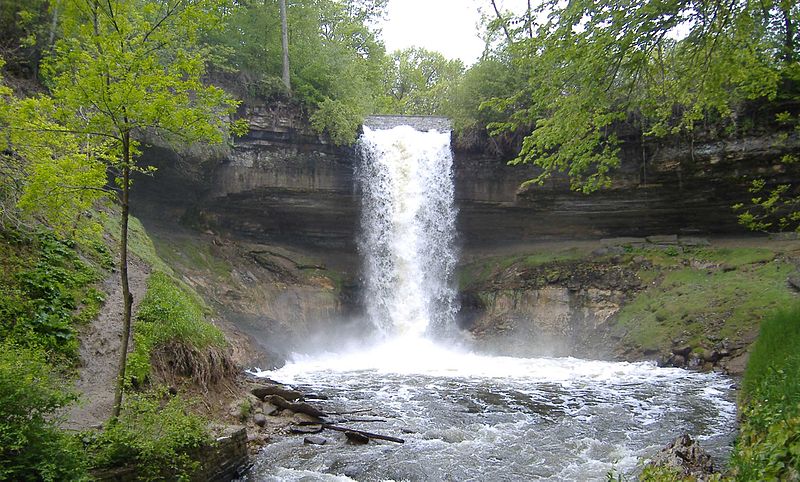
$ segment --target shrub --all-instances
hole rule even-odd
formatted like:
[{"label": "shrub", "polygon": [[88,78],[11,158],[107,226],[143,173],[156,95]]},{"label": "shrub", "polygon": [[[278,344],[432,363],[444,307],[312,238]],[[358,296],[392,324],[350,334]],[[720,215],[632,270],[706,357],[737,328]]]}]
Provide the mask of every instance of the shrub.
[{"label": "shrub", "polygon": [[[2,232],[0,236],[0,244],[7,254],[0,263],[2,270],[0,274],[0,340],[14,340],[18,345],[42,347],[49,355],[73,358],[77,355],[77,341],[73,328],[74,324],[96,314],[103,296],[91,287],[98,279],[98,272],[79,257],[74,243],[62,240],[48,233],[38,233],[30,237],[10,232]],[[89,308],[89,313],[81,314],[84,306]]]},{"label": "shrub", "polygon": [[137,477],[143,480],[187,480],[201,464],[193,458],[196,449],[212,442],[205,419],[188,411],[185,402],[178,398],[170,396],[165,388],[146,393],[128,395],[120,417],[103,432],[89,440],[88,450],[93,468],[111,468],[133,464],[137,470]]},{"label": "shrub", "polygon": [[85,460],[82,449],[77,440],[60,431],[55,425],[52,414],[75,399],[75,395],[61,389],[62,383],[49,367],[41,350],[21,347],[3,342],[0,346],[0,480],[79,480],[85,478]]},{"label": "shrub", "polygon": [[140,305],[134,330],[134,351],[129,355],[127,370],[128,376],[134,383],[143,384],[150,374],[150,360],[155,349],[171,342],[177,342],[196,349],[225,346],[224,336],[218,328],[205,320],[204,306],[194,293],[182,287],[170,276],[161,272],[154,272],[147,281],[147,292]]}]

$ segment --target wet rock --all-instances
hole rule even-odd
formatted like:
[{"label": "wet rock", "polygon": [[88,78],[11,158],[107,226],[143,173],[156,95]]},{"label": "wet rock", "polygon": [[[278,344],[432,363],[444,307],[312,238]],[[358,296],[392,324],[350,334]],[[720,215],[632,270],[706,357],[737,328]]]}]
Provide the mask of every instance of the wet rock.
[{"label": "wet rock", "polygon": [[791,288],[797,291],[800,291],[800,272],[796,272],[792,274],[787,278],[787,281]]},{"label": "wet rock", "polygon": [[315,436],[311,435],[313,436],[308,436],[304,438],[304,444],[319,445],[324,445],[327,441],[328,440],[321,436]]},{"label": "wet rock", "polygon": [[264,415],[269,416],[275,415],[278,411],[280,409],[271,403],[265,402],[262,406],[261,408]]},{"label": "wet rock", "polygon": [[292,418],[293,422],[299,425],[317,424],[321,423],[321,419],[317,416],[313,416],[302,412],[300,413],[296,413]]},{"label": "wet rock", "polygon": [[350,443],[361,445],[369,443],[370,438],[360,433],[351,431],[345,431],[344,433]]},{"label": "wet rock", "polygon": [[706,349],[701,353],[701,357],[704,362],[714,363],[720,359],[720,354],[716,350],[712,350]]},{"label": "wet rock", "polygon": [[265,426],[267,421],[265,416],[264,415],[260,413],[256,413],[253,417],[253,422],[260,427],[264,427]]},{"label": "wet rock", "polygon": [[319,433],[323,430],[323,426],[320,424],[316,424],[314,425],[296,425],[291,427],[290,430],[291,433],[300,434],[314,434]]},{"label": "wet rock", "polygon": [[680,345],[672,349],[672,353],[677,356],[687,357],[692,350],[692,347],[689,345]]},{"label": "wet rock", "polygon": [[710,455],[695,441],[687,434],[685,434],[679,437],[653,457],[647,466],[662,467],[678,471],[684,477],[694,477],[701,481],[714,472],[713,462]]},{"label": "wet rock", "polygon": [[686,363],[686,358],[682,355],[674,355],[671,362],[672,366],[677,367],[684,367]]},{"label": "wet rock", "polygon": [[279,396],[288,401],[296,401],[302,399],[303,395],[301,392],[278,385],[274,385],[270,386],[262,386],[256,387],[251,390],[251,393],[260,399],[265,400],[270,396],[275,395]]},{"label": "wet rock", "polygon": [[357,478],[363,473],[362,469],[357,466],[352,466],[352,465],[344,468],[343,474],[347,477],[352,478]]}]

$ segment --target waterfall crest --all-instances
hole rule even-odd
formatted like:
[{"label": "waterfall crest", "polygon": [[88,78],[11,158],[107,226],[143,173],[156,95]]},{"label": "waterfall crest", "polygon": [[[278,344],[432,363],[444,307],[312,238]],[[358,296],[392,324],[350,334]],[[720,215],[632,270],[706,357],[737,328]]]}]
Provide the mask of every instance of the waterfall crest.
[{"label": "waterfall crest", "polygon": [[452,277],[457,259],[455,245],[456,219],[449,131],[442,132],[435,130],[422,132],[404,124],[388,129],[372,129],[366,126],[358,144],[359,162],[357,176],[362,194],[362,214],[359,247],[364,263],[366,311],[374,325],[387,337],[419,337],[454,326],[456,306]]}]

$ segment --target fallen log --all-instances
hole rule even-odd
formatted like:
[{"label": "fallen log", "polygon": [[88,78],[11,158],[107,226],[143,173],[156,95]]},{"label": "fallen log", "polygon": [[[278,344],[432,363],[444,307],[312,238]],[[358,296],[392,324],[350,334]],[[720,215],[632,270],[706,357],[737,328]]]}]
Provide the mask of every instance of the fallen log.
[{"label": "fallen log", "polygon": [[290,402],[278,395],[271,395],[264,401],[268,401],[274,405],[283,409],[287,409],[298,413],[302,413],[319,418],[327,416],[324,412],[304,402],[298,403]]},{"label": "fallen log", "polygon": [[271,386],[259,386],[251,389],[251,393],[263,401],[267,399],[267,397],[274,395],[279,396],[288,401],[297,401],[303,399],[303,394],[297,390],[293,390],[283,386],[277,385]]},{"label": "fallen log", "polygon": [[370,439],[375,439],[384,440],[397,443],[403,443],[406,441],[400,438],[379,434],[363,431],[355,429],[328,424],[323,424],[323,427],[331,430],[338,431],[346,433],[349,432],[358,434],[366,437]]}]

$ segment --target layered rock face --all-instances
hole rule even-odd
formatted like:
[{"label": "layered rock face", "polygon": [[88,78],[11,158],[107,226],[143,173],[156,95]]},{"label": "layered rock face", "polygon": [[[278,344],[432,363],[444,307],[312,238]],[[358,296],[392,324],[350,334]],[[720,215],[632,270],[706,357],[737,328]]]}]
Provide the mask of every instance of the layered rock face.
[{"label": "layered rock face", "polygon": [[[589,195],[572,192],[563,176],[520,190],[520,183],[537,175],[532,166],[507,166],[503,160],[480,152],[455,151],[454,166],[460,243],[469,248],[563,238],[591,238],[668,233],[743,233],[730,206],[749,197],[745,191],[752,177],[766,176],[776,183],[799,178],[798,168],[779,163],[780,156],[800,148],[797,135],[785,139],[776,135],[735,140],[642,146],[633,140],[623,145],[622,164],[611,187]],[[244,114],[252,124],[250,132],[225,151],[215,151],[197,171],[197,153],[188,153],[193,162],[186,162],[164,150],[151,151],[150,156],[161,170],[155,177],[138,180],[136,197],[140,211],[170,215],[214,226],[246,238],[354,253],[359,223],[359,195],[354,174],[357,164],[354,149],[335,147],[311,132],[300,110],[280,104],[267,107],[249,107]],[[185,166],[194,164],[196,170],[188,175]]]},{"label": "layered rock face", "polygon": [[606,339],[611,322],[623,304],[643,288],[632,267],[606,262],[554,262],[531,266],[516,263],[503,270],[495,267],[493,276],[470,283],[462,292],[460,322],[461,327],[470,331],[484,348],[501,353],[522,356],[591,356],[605,358],[612,356],[613,347]]},{"label": "layered rock face", "polygon": [[800,179],[800,170],[795,166],[780,163],[781,156],[800,149],[800,139],[795,135],[788,138],[774,135],[733,140],[652,145],[644,146],[634,140],[622,145],[622,161],[610,187],[588,195],[571,191],[566,177],[555,177],[542,184],[519,189],[521,183],[536,176],[537,171],[529,166],[506,166],[496,159],[477,153],[456,152],[455,172],[457,195],[459,201],[461,234],[467,247],[562,238],[581,239],[626,236],[643,236],[662,233],[695,234],[716,234],[743,233],[731,205],[749,199],[747,189],[754,178],[763,177],[776,184]]}]

